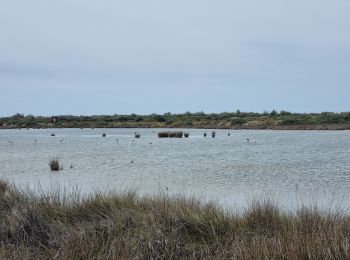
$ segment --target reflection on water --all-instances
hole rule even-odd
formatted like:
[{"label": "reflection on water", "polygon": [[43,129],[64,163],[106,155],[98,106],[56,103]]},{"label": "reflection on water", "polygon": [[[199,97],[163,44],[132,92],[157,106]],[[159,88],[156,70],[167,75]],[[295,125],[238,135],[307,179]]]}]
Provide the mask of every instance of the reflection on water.
[{"label": "reflection on water", "polygon": [[[192,195],[202,198],[212,199],[229,206],[233,205],[242,206],[252,197],[272,196],[280,203],[288,207],[303,203],[314,202],[329,202],[330,198],[337,200],[341,199],[346,208],[350,206],[350,131],[294,131],[242,130],[236,131],[216,130],[216,138],[203,137],[204,130],[185,130],[190,133],[190,138],[176,139],[158,139],[157,134],[159,129],[53,129],[49,130],[0,130],[0,175],[10,181],[19,185],[40,186],[44,189],[49,189],[58,184],[67,187],[78,187],[84,192],[111,189],[122,191],[133,189],[142,194],[162,193]],[[58,173],[50,172],[48,165],[49,160],[57,157],[63,164],[64,170]],[[142,135],[140,139],[134,139],[135,130]],[[257,141],[247,143],[247,138]],[[101,137],[103,133],[107,134],[106,138]]]}]

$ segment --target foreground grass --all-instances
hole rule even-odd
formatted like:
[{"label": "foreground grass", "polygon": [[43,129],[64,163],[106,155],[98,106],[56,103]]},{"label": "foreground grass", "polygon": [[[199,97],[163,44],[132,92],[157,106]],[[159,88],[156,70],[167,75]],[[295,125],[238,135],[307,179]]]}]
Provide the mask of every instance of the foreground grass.
[{"label": "foreground grass", "polygon": [[140,198],[133,194],[103,196],[99,195],[83,199],[76,197],[70,198],[69,202],[64,197],[57,195],[37,197],[20,191],[4,182],[0,182],[0,257],[8,259],[168,259],[174,258],[243,259],[350,259],[350,217],[339,213],[322,212],[316,209],[303,208],[294,213],[283,213],[270,202],[255,202],[243,213],[238,215],[228,214],[213,204],[202,204],[197,201],[179,198],[160,197],[156,198]]}]

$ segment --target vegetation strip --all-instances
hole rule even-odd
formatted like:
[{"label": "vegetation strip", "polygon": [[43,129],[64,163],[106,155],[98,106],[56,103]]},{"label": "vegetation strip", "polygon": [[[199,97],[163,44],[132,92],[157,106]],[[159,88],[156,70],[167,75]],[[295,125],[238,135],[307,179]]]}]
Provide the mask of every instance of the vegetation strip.
[{"label": "vegetation strip", "polygon": [[196,113],[192,113],[176,114],[166,113],[162,115],[155,114],[147,115],[138,115],[134,114],[128,115],[111,115],[89,116],[75,116],[67,115],[47,117],[17,114],[13,116],[0,118],[0,129],[23,128],[205,128],[209,129],[213,128],[222,129],[265,129],[288,130],[350,130],[350,112],[335,113],[329,112],[302,114],[283,111],[278,112],[274,110],[270,112],[260,113],[250,113],[237,111],[232,113],[206,114],[202,112]]}]

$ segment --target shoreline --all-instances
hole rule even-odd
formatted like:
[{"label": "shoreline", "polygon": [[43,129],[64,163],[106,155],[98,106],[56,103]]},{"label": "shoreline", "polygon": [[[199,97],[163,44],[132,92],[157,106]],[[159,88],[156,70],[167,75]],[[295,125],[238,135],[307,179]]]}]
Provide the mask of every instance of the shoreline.
[{"label": "shoreline", "polygon": [[165,128],[202,129],[251,130],[350,130],[350,112],[344,112],[336,113],[332,112],[312,113],[291,113],[287,111],[282,111],[278,112],[274,110],[269,113],[242,112],[238,111],[234,112],[213,113],[207,114],[203,112],[176,114],[168,113],[143,115],[131,114],[121,115],[117,114],[111,115],[90,115],[92,116],[75,115],[33,116],[33,115],[16,114],[8,117],[0,117],[0,129],[47,128],[156,128]]}]

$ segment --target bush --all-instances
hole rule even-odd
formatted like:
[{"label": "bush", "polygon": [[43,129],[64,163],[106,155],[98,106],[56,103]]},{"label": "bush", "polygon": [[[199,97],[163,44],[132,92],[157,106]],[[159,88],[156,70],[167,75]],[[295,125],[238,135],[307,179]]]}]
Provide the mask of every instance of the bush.
[{"label": "bush", "polygon": [[193,124],[192,120],[189,119],[184,121],[184,126],[189,127],[191,127]]},{"label": "bush", "polygon": [[58,159],[52,159],[49,163],[50,169],[53,171],[59,171],[60,169],[60,164]]},{"label": "bush", "polygon": [[161,115],[152,115],[152,119],[157,122],[166,122],[167,121],[165,117]]},{"label": "bush", "polygon": [[242,125],[246,123],[247,121],[246,119],[237,117],[233,117],[235,118],[231,118],[231,125]]}]

